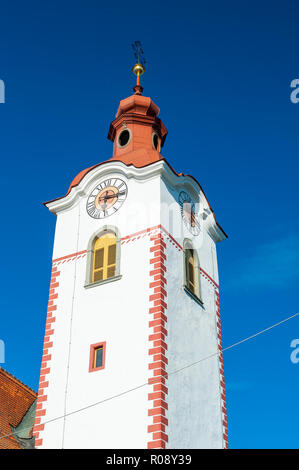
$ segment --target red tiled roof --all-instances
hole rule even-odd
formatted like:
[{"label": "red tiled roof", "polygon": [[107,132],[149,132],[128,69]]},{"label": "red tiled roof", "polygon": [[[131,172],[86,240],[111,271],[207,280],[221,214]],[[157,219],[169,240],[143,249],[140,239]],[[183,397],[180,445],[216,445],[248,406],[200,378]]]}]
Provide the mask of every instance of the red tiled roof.
[{"label": "red tiled roof", "polygon": [[77,186],[83,178],[89,171],[98,166],[98,164],[97,164],[83,170],[75,177],[71,183],[67,192],[66,195],[69,194],[69,193],[73,187]]},{"label": "red tiled roof", "polygon": [[37,397],[37,393],[28,387],[12,375],[0,367],[0,449],[22,449],[13,435],[1,439],[1,436],[12,433],[11,426],[17,427],[29,408]]}]

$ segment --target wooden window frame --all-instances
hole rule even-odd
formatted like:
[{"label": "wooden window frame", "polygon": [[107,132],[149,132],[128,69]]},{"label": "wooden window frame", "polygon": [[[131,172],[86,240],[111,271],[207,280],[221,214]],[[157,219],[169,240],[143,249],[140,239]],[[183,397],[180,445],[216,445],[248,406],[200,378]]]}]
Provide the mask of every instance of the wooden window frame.
[{"label": "wooden window frame", "polygon": [[[89,367],[89,372],[94,372],[99,370],[103,370],[105,368],[106,354],[106,342],[99,342],[101,343],[96,343],[91,345],[90,348]],[[95,351],[100,348],[101,346],[103,350],[103,355],[102,366],[96,367],[94,366],[95,362]]]},{"label": "wooden window frame", "polygon": [[[116,266],[117,262],[116,254],[117,242],[117,237],[115,233],[111,232],[105,232],[95,239],[93,250],[93,255],[92,270],[91,279],[92,283],[94,283],[108,280],[109,279],[115,277]],[[102,250],[103,250],[103,262],[102,267],[96,269],[96,252]],[[115,247],[115,252],[114,263],[109,263],[109,250],[111,246]],[[102,279],[95,279],[95,274],[102,270]],[[115,268],[113,276],[108,276],[108,272],[111,267]],[[103,240],[103,244],[101,248],[96,248],[97,243]],[[113,241],[109,243],[109,238]]]},{"label": "wooden window frame", "polygon": [[[101,229],[94,232],[92,236],[90,237],[87,249],[86,264],[85,288],[91,288],[115,281],[119,280],[123,277],[120,273],[121,244],[121,236],[119,231],[116,226],[105,225]],[[97,239],[101,238],[102,235],[106,235],[107,233],[111,233],[116,236],[116,252],[115,275],[112,277],[110,277],[103,280],[93,281],[94,255],[94,249]]]},{"label": "wooden window frame", "polygon": [[[197,280],[196,277],[197,277],[195,269],[196,269],[195,263],[194,250],[189,248],[187,249],[186,250],[186,261],[185,259],[186,265],[185,267],[186,271],[186,285],[189,290],[191,290],[194,295],[196,295],[197,284]],[[191,281],[190,272],[190,265],[192,265],[192,269],[193,281]]]},{"label": "wooden window frame", "polygon": [[[200,268],[199,259],[197,251],[193,246],[191,240],[185,238],[183,246],[184,247],[183,252],[183,275],[184,279],[183,286],[185,291],[198,303],[202,306],[203,304],[201,288],[200,275]],[[192,251],[191,255],[193,259],[194,289],[193,291],[190,285],[189,274],[189,258],[190,260],[189,252]]]}]

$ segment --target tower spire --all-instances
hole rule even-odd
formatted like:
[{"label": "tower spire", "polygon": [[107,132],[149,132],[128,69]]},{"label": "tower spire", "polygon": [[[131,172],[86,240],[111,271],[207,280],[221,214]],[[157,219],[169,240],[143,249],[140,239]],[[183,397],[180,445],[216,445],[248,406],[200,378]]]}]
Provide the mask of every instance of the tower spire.
[{"label": "tower spire", "polygon": [[140,76],[145,72],[145,68],[144,64],[146,63],[143,50],[141,46],[141,42],[139,41],[135,41],[132,45],[136,62],[132,69],[133,72],[136,76],[136,84],[133,88],[134,93],[137,95],[141,95],[143,91],[143,87],[140,84]]}]

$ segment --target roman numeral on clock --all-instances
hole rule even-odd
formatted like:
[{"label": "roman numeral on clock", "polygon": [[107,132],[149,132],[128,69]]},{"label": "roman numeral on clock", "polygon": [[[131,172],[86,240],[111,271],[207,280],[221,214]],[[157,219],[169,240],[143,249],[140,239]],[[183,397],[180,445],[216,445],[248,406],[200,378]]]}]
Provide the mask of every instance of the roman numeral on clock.
[{"label": "roman numeral on clock", "polygon": [[102,219],[111,215],[112,215],[121,207],[125,200],[127,195],[127,187],[126,183],[122,180],[118,178],[109,178],[105,180],[100,182],[93,190],[88,198],[86,206],[87,212],[90,216],[96,219]]}]

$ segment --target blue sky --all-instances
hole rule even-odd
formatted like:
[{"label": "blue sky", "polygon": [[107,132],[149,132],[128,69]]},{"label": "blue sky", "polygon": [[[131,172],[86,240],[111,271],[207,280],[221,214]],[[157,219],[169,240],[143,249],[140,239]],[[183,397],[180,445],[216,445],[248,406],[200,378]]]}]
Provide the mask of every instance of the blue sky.
[{"label": "blue sky", "polygon": [[[163,154],[176,170],[194,175],[201,183],[220,223],[230,237],[218,246],[221,287],[220,294],[224,347],[299,311],[298,302],[299,261],[298,182],[298,133],[299,105],[290,102],[290,82],[299,76],[298,43],[298,24],[299,6],[297,1],[168,1],[136,2],[60,1],[42,2],[30,1],[1,2],[0,77],[6,84],[6,104],[0,104],[0,133],[2,217],[1,243],[2,247],[0,339],[6,343],[6,362],[3,366],[33,388],[37,389],[47,301],[55,218],[41,202],[63,195],[73,177],[81,170],[111,157],[112,147],[106,135],[120,100],[131,94],[134,78],[130,70],[133,63],[131,43],[138,38],[142,41],[147,59],[147,71],[143,78],[144,94],[152,97],[161,109],[161,117],[169,132]],[[224,353],[230,448],[281,448],[298,447],[298,405],[299,365],[290,361],[290,342],[299,336],[299,317],[271,331]]]}]

